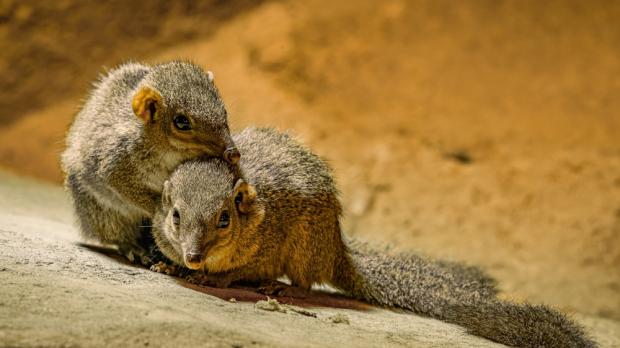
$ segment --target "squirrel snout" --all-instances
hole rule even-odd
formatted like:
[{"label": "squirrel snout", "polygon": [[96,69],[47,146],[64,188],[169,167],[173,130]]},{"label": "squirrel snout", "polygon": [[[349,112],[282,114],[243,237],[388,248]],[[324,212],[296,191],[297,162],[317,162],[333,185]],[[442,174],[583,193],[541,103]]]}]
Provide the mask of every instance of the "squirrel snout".
[{"label": "squirrel snout", "polygon": [[186,266],[190,269],[194,270],[199,269],[202,263],[202,254],[198,253],[196,253],[188,252],[187,254],[186,252],[184,259]]}]

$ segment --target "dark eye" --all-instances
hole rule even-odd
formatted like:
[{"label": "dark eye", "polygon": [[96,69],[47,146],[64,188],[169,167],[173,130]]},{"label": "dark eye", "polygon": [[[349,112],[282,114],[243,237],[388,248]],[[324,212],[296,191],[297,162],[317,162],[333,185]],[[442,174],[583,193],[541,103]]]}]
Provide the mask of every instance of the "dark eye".
[{"label": "dark eye", "polygon": [[174,126],[178,129],[182,131],[187,131],[191,130],[191,126],[190,121],[185,115],[180,114],[175,116],[173,120]]},{"label": "dark eye", "polygon": [[180,223],[180,215],[177,209],[175,208],[173,211],[173,223],[178,226]]},{"label": "dark eye", "polygon": [[229,214],[227,210],[224,210],[220,215],[219,222],[218,220],[217,227],[220,228],[224,228],[228,227],[230,222],[230,218]]}]

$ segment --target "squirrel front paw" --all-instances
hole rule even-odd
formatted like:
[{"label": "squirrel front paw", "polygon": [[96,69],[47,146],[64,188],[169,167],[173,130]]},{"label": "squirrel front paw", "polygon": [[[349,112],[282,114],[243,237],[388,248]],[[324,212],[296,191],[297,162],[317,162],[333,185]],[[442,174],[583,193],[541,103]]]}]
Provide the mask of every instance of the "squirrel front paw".
[{"label": "squirrel front paw", "polygon": [[128,259],[132,263],[141,265],[146,267],[150,267],[154,263],[152,259],[147,251],[143,249],[134,247],[120,247],[120,253]]},{"label": "squirrel front paw", "polygon": [[170,265],[160,261],[158,263],[151,265],[149,269],[154,272],[161,273],[174,276],[178,275],[179,271],[178,272],[178,267],[174,265]]}]

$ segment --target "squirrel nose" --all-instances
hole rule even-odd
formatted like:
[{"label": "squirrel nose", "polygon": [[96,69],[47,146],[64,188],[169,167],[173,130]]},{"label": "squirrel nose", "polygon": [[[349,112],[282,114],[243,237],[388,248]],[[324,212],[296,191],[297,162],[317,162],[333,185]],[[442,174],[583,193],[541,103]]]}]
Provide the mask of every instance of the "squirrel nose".
[{"label": "squirrel nose", "polygon": [[202,260],[202,254],[198,253],[193,253],[189,252],[185,254],[185,262],[187,267],[194,270],[200,268],[200,267]]},{"label": "squirrel nose", "polygon": [[223,156],[226,161],[230,164],[232,165],[236,165],[239,161],[241,155],[237,148],[233,146],[226,149]]}]

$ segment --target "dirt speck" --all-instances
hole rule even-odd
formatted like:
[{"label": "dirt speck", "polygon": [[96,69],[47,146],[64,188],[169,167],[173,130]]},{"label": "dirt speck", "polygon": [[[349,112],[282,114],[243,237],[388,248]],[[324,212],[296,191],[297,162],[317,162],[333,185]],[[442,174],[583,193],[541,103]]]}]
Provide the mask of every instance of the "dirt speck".
[{"label": "dirt speck", "polygon": [[349,325],[350,323],[348,316],[344,315],[346,314],[339,313],[329,317],[325,319],[336,324],[344,324]]}]

